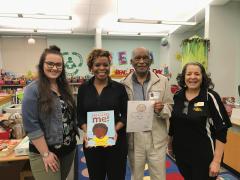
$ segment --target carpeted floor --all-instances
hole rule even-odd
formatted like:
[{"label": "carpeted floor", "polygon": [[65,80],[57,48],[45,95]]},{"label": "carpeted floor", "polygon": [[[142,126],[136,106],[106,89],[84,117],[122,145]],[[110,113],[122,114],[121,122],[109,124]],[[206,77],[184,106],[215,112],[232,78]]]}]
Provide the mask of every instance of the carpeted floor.
[{"label": "carpeted floor", "polygon": [[[89,180],[88,172],[87,170],[85,158],[82,150],[82,146],[80,145],[78,145],[77,153],[76,158],[75,172],[76,172],[75,176],[77,180]],[[183,180],[183,178],[180,174],[176,165],[174,161],[168,157],[167,156],[166,165],[167,176],[166,179],[169,180]],[[220,175],[219,180],[239,180],[240,178],[237,177],[232,174],[228,171],[220,173]],[[147,163],[146,165],[144,175],[146,176],[142,179],[145,180],[150,180]],[[131,174],[131,172],[129,166],[127,165],[126,177],[125,180],[130,180]]]}]

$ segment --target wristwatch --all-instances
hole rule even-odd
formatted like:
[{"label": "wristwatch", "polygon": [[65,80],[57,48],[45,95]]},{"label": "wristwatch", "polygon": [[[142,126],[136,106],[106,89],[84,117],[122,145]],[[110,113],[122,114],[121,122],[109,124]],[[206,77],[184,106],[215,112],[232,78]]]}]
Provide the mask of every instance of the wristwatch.
[{"label": "wristwatch", "polygon": [[43,157],[45,158],[49,156],[49,152],[45,152],[42,154],[42,158]]}]

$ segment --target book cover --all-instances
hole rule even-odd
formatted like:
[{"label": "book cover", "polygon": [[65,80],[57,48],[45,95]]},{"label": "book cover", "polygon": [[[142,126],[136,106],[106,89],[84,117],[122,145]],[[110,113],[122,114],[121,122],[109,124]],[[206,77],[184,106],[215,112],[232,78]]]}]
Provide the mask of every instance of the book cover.
[{"label": "book cover", "polygon": [[88,146],[100,146],[115,145],[115,126],[114,115],[114,111],[97,111],[93,112],[88,112],[87,115],[87,130]]}]

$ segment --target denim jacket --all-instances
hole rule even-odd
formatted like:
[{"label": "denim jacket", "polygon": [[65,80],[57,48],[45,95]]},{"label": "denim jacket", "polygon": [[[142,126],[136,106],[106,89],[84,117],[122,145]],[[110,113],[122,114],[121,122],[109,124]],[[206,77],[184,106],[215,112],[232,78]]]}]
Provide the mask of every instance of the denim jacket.
[{"label": "denim jacket", "polygon": [[[34,81],[25,88],[24,92],[24,96],[22,104],[22,112],[24,129],[28,136],[30,140],[33,140],[39,138],[39,137],[44,136],[46,141],[48,145],[52,145],[61,144],[63,143],[63,134],[62,113],[60,99],[54,92],[53,95],[53,100],[54,108],[50,114],[46,114],[45,112],[41,112],[39,106],[39,100],[38,81]],[[74,119],[74,124],[76,130],[76,116]]]}]

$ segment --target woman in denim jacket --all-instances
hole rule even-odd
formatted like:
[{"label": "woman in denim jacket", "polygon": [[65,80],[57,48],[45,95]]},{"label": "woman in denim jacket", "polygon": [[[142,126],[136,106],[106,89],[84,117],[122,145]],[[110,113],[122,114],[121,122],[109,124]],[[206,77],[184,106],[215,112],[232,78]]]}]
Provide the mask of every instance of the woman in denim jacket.
[{"label": "woman in denim jacket", "polygon": [[60,50],[57,46],[50,46],[50,48],[45,49],[40,58],[38,69],[39,78],[27,86],[24,92],[24,97],[22,105],[23,122],[25,130],[30,140],[29,147],[29,155],[32,172],[35,179],[38,180],[42,179],[45,180],[65,180],[69,172],[75,155],[77,126],[76,125],[75,103],[66,78],[63,59]]}]

